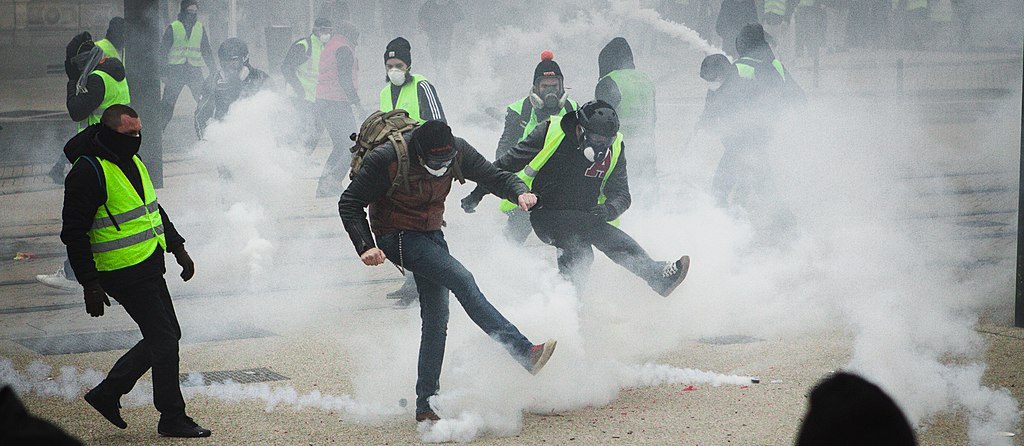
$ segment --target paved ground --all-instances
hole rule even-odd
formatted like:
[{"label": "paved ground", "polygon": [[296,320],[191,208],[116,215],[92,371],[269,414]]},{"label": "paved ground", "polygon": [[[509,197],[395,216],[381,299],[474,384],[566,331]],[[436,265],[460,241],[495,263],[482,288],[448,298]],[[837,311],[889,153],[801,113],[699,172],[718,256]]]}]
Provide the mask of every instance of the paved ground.
[{"label": "paved ground", "polygon": [[[183,150],[168,153],[161,201],[189,240],[211,240],[210,245],[190,244],[200,270],[194,282],[181,284],[173,264],[167,276],[185,334],[181,351],[183,373],[242,370],[234,379],[282,378],[241,387],[186,386],[190,414],[215,433],[210,444],[408,444],[430,439],[472,438],[482,444],[790,444],[797,430],[810,386],[829,373],[851,364],[855,328],[840,322],[792,330],[781,316],[777,328],[763,327],[744,332],[727,323],[688,315],[722,315],[742,321],[752,312],[778,310],[769,302],[709,309],[695,297],[707,294],[710,271],[695,269],[690,291],[665,302],[635,291],[641,288],[607,260],[599,260],[594,270],[599,282],[639,303],[624,307],[603,295],[568,298],[563,295],[496,293],[491,298],[530,336],[557,336],[562,342],[549,368],[535,378],[520,371],[468,322],[455,303],[443,386],[453,419],[434,432],[419,432],[400,399],[412,400],[417,311],[390,309],[382,296],[401,282],[393,268],[366,269],[357,265],[337,217],[333,199],[311,199],[318,170],[308,166],[286,174],[287,181],[249,182],[257,190],[285,185],[289,192],[262,204],[263,210],[227,208],[231,202],[222,191],[205,188],[218,176],[205,155]],[[992,159],[993,148],[1014,140],[1016,119],[1002,108],[1000,70],[1014,70],[1019,89],[1020,58],[1015,65],[973,63],[983,74],[956,92],[945,91],[963,80],[937,78],[908,91],[944,90],[889,107],[888,88],[870,88],[889,76],[889,62],[872,60],[860,75],[839,76],[837,67],[825,66],[819,102],[855,102],[852,107],[878,111],[875,123],[883,127],[886,113],[924,110],[920,132],[948,142],[924,159],[904,160],[884,171],[897,193],[890,204],[907,208],[897,224],[911,229],[916,244],[950,246],[963,256],[940,263],[969,279],[995,270],[985,302],[976,306],[980,323],[963,325],[983,339],[984,385],[1006,389],[1018,401],[1024,401],[1024,330],[1008,326],[1016,227],[1017,159],[1004,163]],[[137,336],[129,318],[115,306],[100,320],[85,316],[78,293],[67,294],[35,284],[32,276],[58,268],[64,251],[57,238],[61,189],[47,182],[45,162],[13,162],[12,147],[0,161],[0,352],[35,390],[23,395],[28,408],[89,444],[153,444],[156,418],[144,383],[124,401],[128,430],[113,429],[80,399],[81,391],[105,371]],[[471,234],[451,241],[486,290],[496,290],[510,279],[499,266],[521,261],[496,243],[485,247],[464,242],[492,234],[502,220],[480,212],[473,218],[450,214],[451,232]],[[968,444],[966,414],[954,407],[920,423],[919,438],[923,445]],[[534,281],[550,281],[552,253],[532,238],[526,249],[540,260],[525,267]],[[678,92],[662,99],[666,110],[699,110],[699,98]],[[273,251],[249,242],[237,253],[222,249],[235,239],[273,241]],[[20,96],[24,109],[54,110],[61,104]],[[532,313],[521,300],[539,299],[546,313]],[[629,368],[646,363],[663,365],[662,373]],[[4,91],[48,86],[0,83]],[[760,377],[760,384],[742,384],[732,375]],[[1013,440],[1002,437],[990,444],[1012,444],[1022,432],[1018,424]],[[943,363],[971,362],[952,351]],[[657,255],[680,243],[669,239],[666,248],[648,244]],[[320,145],[312,164],[322,163],[328,147]],[[170,131],[189,132],[185,115]],[[843,60],[851,65],[870,58],[855,54]],[[687,132],[682,124],[667,131],[676,138]],[[868,139],[851,145],[858,148],[885,143]],[[714,373],[710,378],[686,372],[687,367]],[[1000,61],[1006,54],[962,59]],[[688,240],[699,253],[710,242]],[[37,360],[55,369],[33,372]],[[32,254],[32,260],[13,260],[18,252]],[[470,389],[484,394],[459,394],[457,389]],[[936,389],[937,394],[955,393],[955,389]]]}]

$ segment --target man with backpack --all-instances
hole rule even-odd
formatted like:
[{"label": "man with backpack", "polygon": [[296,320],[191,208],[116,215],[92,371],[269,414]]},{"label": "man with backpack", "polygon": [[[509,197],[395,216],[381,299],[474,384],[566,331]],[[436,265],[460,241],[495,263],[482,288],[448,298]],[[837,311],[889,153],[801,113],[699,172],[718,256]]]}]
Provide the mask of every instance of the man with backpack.
[{"label": "man with backpack", "polygon": [[[422,321],[416,390],[416,421],[435,421],[440,419],[430,406],[429,398],[437,393],[447,331],[449,291],[453,292],[471,319],[490,336],[502,344],[523,367],[535,375],[545,364],[556,346],[554,339],[535,346],[488,301],[477,286],[472,274],[450,254],[442,231],[444,204],[454,179],[463,182],[467,179],[484,184],[491,191],[516,203],[525,211],[536,205],[536,197],[513,173],[500,171],[463,139],[454,137],[448,125],[440,121],[428,121],[419,126],[403,110],[386,113],[376,112],[363,123],[358,136],[351,183],[342,194],[338,205],[341,219],[363,263],[368,266],[377,266],[389,260],[401,269],[411,271],[419,294]],[[369,223],[365,209],[369,206]]]}]

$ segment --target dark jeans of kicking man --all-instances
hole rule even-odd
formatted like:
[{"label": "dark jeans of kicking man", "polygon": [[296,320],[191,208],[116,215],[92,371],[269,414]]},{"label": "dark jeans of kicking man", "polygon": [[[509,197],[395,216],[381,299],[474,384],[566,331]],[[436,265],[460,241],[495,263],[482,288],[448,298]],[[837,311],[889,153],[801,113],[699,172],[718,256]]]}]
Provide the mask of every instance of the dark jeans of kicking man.
[{"label": "dark jeans of kicking man", "polygon": [[160,101],[161,119],[159,129],[162,133],[173,117],[175,106],[179,96],[184,86],[188,86],[194,100],[198,103],[203,87],[203,83],[202,68],[184,64],[182,65],[169,66],[162,96]]},{"label": "dark jeans of kicking man", "polygon": [[161,419],[166,420],[185,416],[185,405],[179,383],[179,342],[181,332],[164,278],[156,276],[129,284],[100,282],[106,292],[119,302],[132,319],[137,323],[142,333],[143,339],[125,353],[114,365],[103,382],[97,386],[101,392],[119,396],[130,392],[140,378],[152,367],[154,405],[161,414]]},{"label": "dark jeans of kicking man", "polygon": [[605,222],[597,222],[589,213],[572,210],[557,210],[539,209],[531,212],[531,222],[538,237],[544,242],[558,248],[557,262],[560,273],[575,284],[579,288],[586,282],[587,274],[594,260],[592,247],[596,247],[617,264],[622,266],[654,287],[662,278],[660,274],[666,262],[654,261],[640,245],[623,231]]},{"label": "dark jeans of kicking man", "polygon": [[439,380],[444,354],[449,313],[448,299],[450,290],[463,307],[470,319],[486,333],[505,347],[520,362],[524,361],[532,345],[526,337],[496,309],[488,301],[478,287],[473,276],[458,260],[451,256],[442,231],[427,232],[406,231],[384,235],[378,238],[379,246],[390,260],[396,263],[403,262],[405,269],[413,273],[420,298],[420,311],[422,321],[418,368],[416,411],[420,413],[430,410],[428,398],[436,394],[439,388]]},{"label": "dark jeans of kicking man", "polygon": [[322,127],[326,128],[332,142],[332,150],[326,162],[318,184],[317,197],[339,197],[343,191],[341,183],[350,166],[352,141],[348,136],[357,130],[351,103],[328,100],[319,100],[316,104]]}]

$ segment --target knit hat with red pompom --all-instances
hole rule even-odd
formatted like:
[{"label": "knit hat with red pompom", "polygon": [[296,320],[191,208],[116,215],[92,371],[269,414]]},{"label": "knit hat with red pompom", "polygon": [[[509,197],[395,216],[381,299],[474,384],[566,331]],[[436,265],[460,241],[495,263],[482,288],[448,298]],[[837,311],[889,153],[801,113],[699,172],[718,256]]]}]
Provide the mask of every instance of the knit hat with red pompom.
[{"label": "knit hat with red pompom", "polygon": [[541,78],[548,77],[556,77],[561,80],[564,80],[561,70],[558,64],[553,60],[554,56],[551,51],[546,50],[541,53],[541,62],[536,66],[533,80],[533,84],[536,85]]}]

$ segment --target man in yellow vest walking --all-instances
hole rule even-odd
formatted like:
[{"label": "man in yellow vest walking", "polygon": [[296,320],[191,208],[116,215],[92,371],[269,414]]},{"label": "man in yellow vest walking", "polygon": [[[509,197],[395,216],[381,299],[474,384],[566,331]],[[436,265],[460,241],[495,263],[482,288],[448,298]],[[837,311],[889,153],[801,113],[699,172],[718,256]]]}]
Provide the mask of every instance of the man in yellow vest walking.
[{"label": "man in yellow vest walking", "polygon": [[307,156],[313,152],[324,130],[323,121],[316,112],[315,106],[321,54],[326,43],[332,37],[333,29],[333,22],[326,18],[316,18],[310,35],[293,43],[281,64],[281,72],[291,92],[293,105],[299,112],[303,118],[302,124],[304,143]]},{"label": "man in yellow vest walking", "polygon": [[182,269],[181,278],[187,282],[194,274],[194,264],[184,247],[184,241],[159,204],[148,172],[138,155],[142,125],[137,113],[127,105],[114,105],[104,110],[99,124],[93,124],[70,140],[63,150],[73,166],[66,179],[61,236],[78,281],[83,286],[86,310],[93,317],[102,317],[112,295],[138,325],[143,338],[117,361],[104,380],[85,395],[85,400],[110,422],[121,429],[128,427],[119,412],[119,399],[134,387],[139,378],[152,368],[153,398],[155,406],[161,415],[157,428],[159,435],[173,437],[205,437],[211,434],[187,416],[178,378],[180,329],[165,281],[164,252],[172,252]]},{"label": "man in yellow vest walking", "polygon": [[[379,110],[386,112],[397,109],[405,109],[411,118],[421,123],[432,120],[445,121],[444,112],[434,87],[423,75],[411,73],[411,44],[404,37],[397,37],[388,43],[383,56],[386,72],[386,84],[380,92]],[[396,308],[409,308],[416,300],[418,295],[415,283],[410,276],[399,289],[388,294],[388,298],[397,299]]]},{"label": "man in yellow vest walking", "polygon": [[210,73],[217,72],[211,45],[203,24],[197,20],[198,8],[198,0],[182,0],[178,17],[166,28],[161,45],[161,54],[166,64],[163,74],[166,78],[161,101],[161,119],[158,130],[163,132],[173,115],[176,102],[184,86],[188,86],[197,104],[204,85],[204,66]]}]

